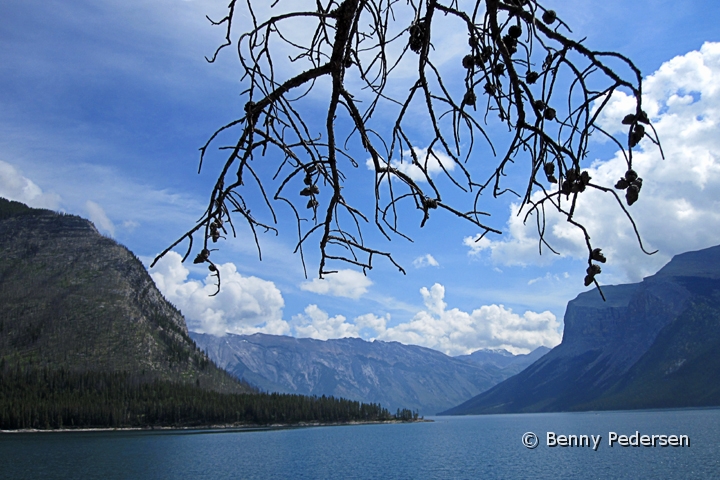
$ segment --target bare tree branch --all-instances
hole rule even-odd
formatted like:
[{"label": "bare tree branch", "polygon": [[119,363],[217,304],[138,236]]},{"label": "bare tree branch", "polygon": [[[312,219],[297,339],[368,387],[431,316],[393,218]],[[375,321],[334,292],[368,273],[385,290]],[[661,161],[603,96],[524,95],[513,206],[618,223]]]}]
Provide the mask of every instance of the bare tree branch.
[{"label": "bare tree branch", "polygon": [[[630,213],[612,187],[594,184],[582,166],[593,132],[611,138],[626,157],[628,173],[613,187],[624,191],[628,207],[637,201],[642,182],[633,168],[633,150],[646,137],[659,147],[657,134],[642,108],[642,76],[631,60],[618,53],[593,50],[569,37],[570,28],[536,0],[316,0],[307,11],[276,1],[271,6],[246,0],[243,6],[231,0],[226,17],[211,23],[225,27],[225,41],[207,61],[214,62],[223,49],[233,44],[233,31],[242,25],[236,42],[244,86],[245,115],[218,129],[201,149],[200,164],[221,134],[236,133],[236,141],[221,168],[204,216],[154,261],[185,240],[203,231],[202,249],[194,261],[207,264],[220,278],[207,247],[228,235],[224,226],[239,214],[248,225],[259,250],[258,230],[278,232],[274,202],[289,206],[297,224],[297,248],[305,268],[304,244],[317,237],[320,252],[318,276],[332,272],[329,263],[347,263],[369,271],[374,256],[384,257],[404,273],[390,254],[365,243],[363,230],[372,224],[388,240],[394,235],[410,240],[397,223],[408,207],[419,210],[421,228],[436,211],[445,211],[480,229],[478,238],[502,232],[486,223],[487,213],[479,209],[482,194],[490,190],[494,198],[510,192],[521,198],[521,211],[536,215],[540,253],[543,245],[558,254],[545,239],[546,207],[560,213],[583,233],[588,251],[587,286],[595,282],[605,258],[576,217],[577,198],[590,188],[612,193],[634,229],[641,249],[647,254]],[[627,127],[627,138],[615,138],[597,124],[599,116],[617,91],[627,92],[635,98],[635,111],[622,121]],[[433,37],[442,24],[467,32],[468,44],[460,65],[436,64]],[[369,163],[376,176],[372,186],[351,185],[374,199],[374,214],[348,203],[342,193],[355,169]],[[455,190],[471,193],[472,209],[462,208],[444,200],[438,172]],[[529,166],[523,195],[504,184],[511,165],[519,163]],[[476,181],[481,138],[495,157],[491,175]],[[508,147],[499,151],[488,133],[491,123],[506,126]],[[260,210],[270,212],[271,222],[262,223],[249,209],[259,200],[247,193],[251,183],[260,190]],[[274,176],[268,179],[254,163],[273,163]],[[421,123],[431,133],[419,144],[413,140]],[[399,71],[411,62],[415,65],[410,83]],[[323,122],[318,122],[318,98],[325,98]],[[407,164],[423,178],[407,173]],[[272,198],[265,193],[277,181]],[[302,211],[311,212],[312,219],[303,218]],[[456,78],[464,78],[458,90]]]}]

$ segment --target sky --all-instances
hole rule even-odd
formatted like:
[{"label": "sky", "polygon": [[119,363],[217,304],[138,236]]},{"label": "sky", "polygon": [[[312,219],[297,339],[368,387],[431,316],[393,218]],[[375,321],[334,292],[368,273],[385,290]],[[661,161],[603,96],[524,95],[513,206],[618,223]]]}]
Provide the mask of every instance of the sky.
[{"label": "sky", "polygon": [[[210,161],[198,175],[199,149],[217,128],[240,116],[245,102],[237,56],[228,48],[213,65],[206,62],[225,35],[204,17],[221,18],[228,2],[209,0],[61,0],[4,0],[0,10],[0,196],[91,219],[99,231],[131,249],[146,264],[192,226],[204,210],[219,163]],[[566,303],[590,288],[583,287],[587,252],[581,237],[561,218],[548,214],[547,239],[562,255],[540,254],[534,225],[524,225],[515,200],[507,196],[483,205],[492,215],[487,222],[504,233],[475,242],[476,230],[454,218],[436,214],[421,231],[414,216],[405,223],[413,243],[397,237],[381,247],[390,249],[407,274],[378,259],[366,276],[347,266],[322,280],[317,278],[317,243],[307,245],[307,279],[300,258],[294,254],[295,226],[281,221],[279,235],[261,235],[262,262],[253,243],[245,234],[227,240],[213,257],[224,279],[218,295],[205,267],[180,262],[184,248],[170,253],[149,272],[165,296],[184,313],[190,330],[215,334],[259,332],[325,339],[351,336],[421,345],[456,356],[482,348],[504,348],[520,354],[542,345],[551,347],[560,343]],[[633,59],[644,76],[644,105],[660,137],[666,159],[647,142],[641,144],[634,165],[644,180],[640,201],[630,208],[647,249],[659,251],[654,256],[643,255],[628,223],[608,198],[594,191],[581,196],[581,218],[609,260],[598,279],[602,285],[637,282],[657,271],[676,254],[720,244],[720,157],[720,4],[712,0],[607,0],[545,1],[592,49],[617,51]],[[613,185],[626,169],[611,143],[597,141],[584,165],[596,181]],[[459,63],[468,46],[451,29],[433,36],[446,64]],[[634,108],[627,95],[614,95],[599,123],[618,134],[621,119]],[[354,172],[358,186],[369,174],[362,163]],[[373,199],[358,195],[361,206]]]}]

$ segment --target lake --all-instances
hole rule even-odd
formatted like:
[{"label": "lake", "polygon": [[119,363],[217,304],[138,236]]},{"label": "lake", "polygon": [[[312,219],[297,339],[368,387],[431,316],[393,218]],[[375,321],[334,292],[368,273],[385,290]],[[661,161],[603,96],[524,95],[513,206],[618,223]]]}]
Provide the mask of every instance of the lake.
[{"label": "lake", "polygon": [[[255,431],[139,431],[0,434],[0,478],[17,479],[199,479],[363,479],[370,478],[399,479],[586,478],[720,478],[720,409],[559,413],[452,417],[432,417],[433,423],[337,426]],[[661,447],[660,435],[686,435],[690,446]],[[547,446],[548,432],[554,441],[580,443],[583,435],[589,439],[589,446]],[[536,448],[527,448],[522,441],[525,432],[534,432],[540,441]],[[654,434],[656,446],[622,446],[618,443],[651,443]],[[608,442],[610,433],[618,435],[611,447]],[[594,450],[592,436],[599,442]]]}]

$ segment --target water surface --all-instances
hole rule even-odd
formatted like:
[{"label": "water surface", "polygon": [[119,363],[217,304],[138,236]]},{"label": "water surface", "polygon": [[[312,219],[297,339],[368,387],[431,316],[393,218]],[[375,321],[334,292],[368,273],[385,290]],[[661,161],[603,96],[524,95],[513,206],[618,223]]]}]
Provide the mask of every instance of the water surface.
[{"label": "water surface", "polygon": [[[320,427],[259,431],[139,431],[0,434],[0,478],[23,479],[53,478],[62,479],[196,479],[354,479],[377,478],[391,479],[564,478],[720,478],[720,409],[529,414],[451,417],[435,417],[432,423]],[[608,447],[608,432],[631,435],[637,432],[650,435],[689,435],[690,447]],[[586,447],[547,447],[546,432],[567,435],[601,435],[602,440],[597,451]],[[536,433],[541,441],[536,449],[527,449],[521,441],[523,434],[529,431]]]}]

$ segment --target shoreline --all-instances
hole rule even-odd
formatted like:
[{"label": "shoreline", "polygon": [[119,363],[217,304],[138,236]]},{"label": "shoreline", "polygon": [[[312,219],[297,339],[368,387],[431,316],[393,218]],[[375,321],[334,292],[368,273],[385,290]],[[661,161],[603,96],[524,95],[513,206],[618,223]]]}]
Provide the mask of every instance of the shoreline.
[{"label": "shoreline", "polygon": [[81,432],[146,432],[169,433],[174,431],[187,432],[215,431],[219,432],[248,431],[260,431],[332,426],[391,424],[430,423],[435,421],[430,419],[419,419],[410,421],[392,420],[357,421],[324,423],[320,422],[308,422],[289,424],[274,424],[268,425],[246,424],[218,424],[194,426],[159,426],[137,427],[94,427],[50,429],[32,429],[0,430],[0,434],[31,433],[58,433]]}]

